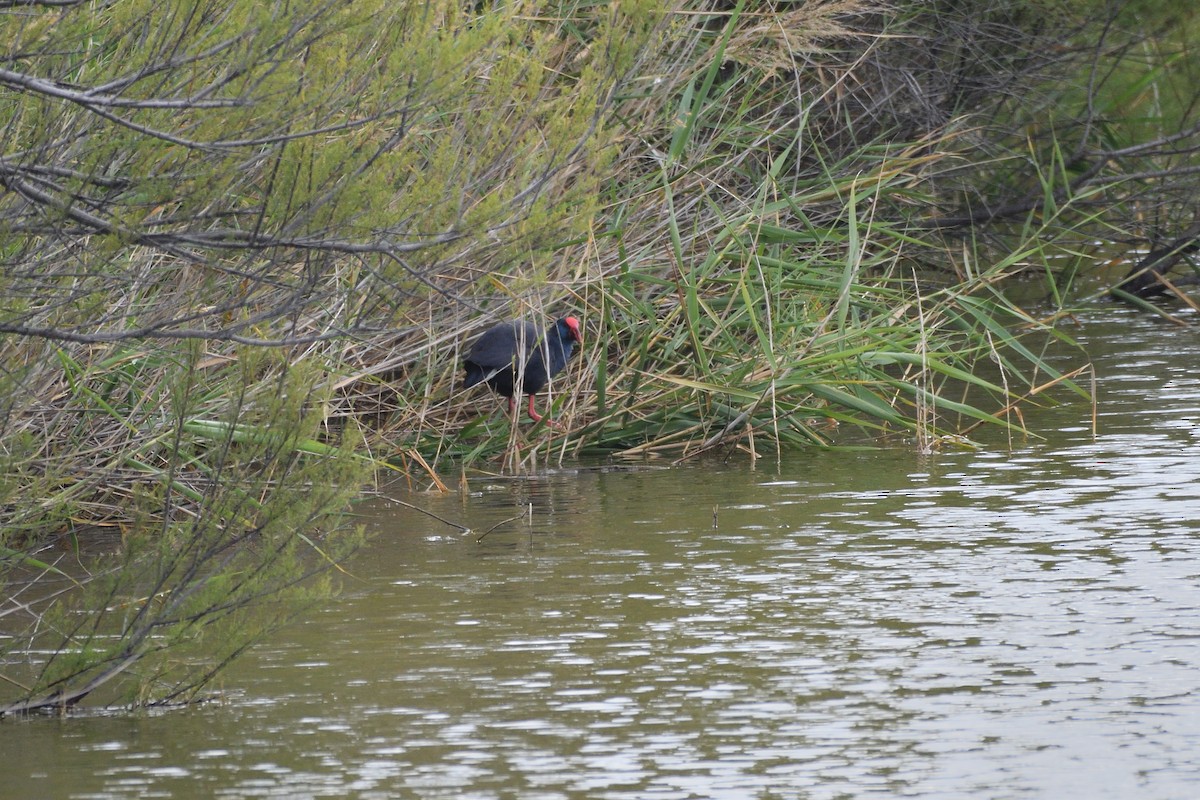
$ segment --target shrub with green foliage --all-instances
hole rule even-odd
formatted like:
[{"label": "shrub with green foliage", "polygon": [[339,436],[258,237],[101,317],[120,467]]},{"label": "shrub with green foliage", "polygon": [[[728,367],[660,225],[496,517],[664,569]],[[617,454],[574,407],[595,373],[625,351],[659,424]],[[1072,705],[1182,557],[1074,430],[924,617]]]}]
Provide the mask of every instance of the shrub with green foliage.
[{"label": "shrub with green foliage", "polygon": [[[391,362],[397,335],[434,335],[430,325],[441,307],[470,308],[474,287],[588,225],[610,150],[604,147],[613,97],[657,30],[652,4],[584,7],[565,17],[548,8],[471,9],[458,2],[326,2],[301,6],[204,0],[169,4],[136,1],[114,4],[28,5],[0,33],[4,89],[19,101],[0,108],[0,382],[0,582],[4,586],[1,712],[73,705],[101,688],[142,703],[185,699],[262,630],[325,591],[310,577],[338,563],[358,540],[340,516],[379,466],[379,441],[358,418],[367,400],[355,385],[387,369],[410,370],[419,348]],[[544,264],[537,259],[521,282],[533,287]]]}]

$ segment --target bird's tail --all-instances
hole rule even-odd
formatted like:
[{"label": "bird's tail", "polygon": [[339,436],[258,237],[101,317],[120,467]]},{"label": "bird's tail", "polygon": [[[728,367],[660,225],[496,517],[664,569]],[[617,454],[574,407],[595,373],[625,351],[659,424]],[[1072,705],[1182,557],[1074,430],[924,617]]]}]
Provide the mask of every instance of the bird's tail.
[{"label": "bird's tail", "polygon": [[499,373],[504,368],[498,368],[490,370],[486,370],[479,365],[467,363],[466,368],[466,372],[462,384],[462,389],[467,389],[490,379]]}]

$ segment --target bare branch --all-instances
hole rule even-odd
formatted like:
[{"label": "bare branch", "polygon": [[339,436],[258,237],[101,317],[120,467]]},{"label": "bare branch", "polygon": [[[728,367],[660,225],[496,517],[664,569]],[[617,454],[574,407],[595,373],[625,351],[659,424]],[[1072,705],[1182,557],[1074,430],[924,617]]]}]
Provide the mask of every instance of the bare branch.
[{"label": "bare branch", "polygon": [[[0,68],[0,85],[6,85],[12,89],[32,92],[45,96],[72,102],[93,110],[103,107],[162,109],[191,109],[226,108],[245,105],[247,101],[238,99],[218,100],[207,100],[194,97],[175,99],[157,98],[137,99],[124,97],[96,90],[80,91],[63,85],[11,70]],[[164,64],[163,69],[169,68]]]}]

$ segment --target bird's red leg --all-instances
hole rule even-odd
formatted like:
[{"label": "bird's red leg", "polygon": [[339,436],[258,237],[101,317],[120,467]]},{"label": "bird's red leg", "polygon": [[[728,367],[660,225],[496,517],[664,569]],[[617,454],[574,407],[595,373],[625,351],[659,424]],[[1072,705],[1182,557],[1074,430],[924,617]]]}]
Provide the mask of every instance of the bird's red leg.
[{"label": "bird's red leg", "polygon": [[[534,395],[530,394],[528,397],[528,411],[531,418],[536,422],[541,422],[544,417],[536,412],[534,408]],[[545,417],[546,424],[550,427],[557,428],[561,427],[559,423],[549,417]]]},{"label": "bird's red leg", "polygon": [[539,422],[544,418],[536,412],[534,408],[534,395],[530,394],[528,397],[528,411],[531,418],[536,422]]}]

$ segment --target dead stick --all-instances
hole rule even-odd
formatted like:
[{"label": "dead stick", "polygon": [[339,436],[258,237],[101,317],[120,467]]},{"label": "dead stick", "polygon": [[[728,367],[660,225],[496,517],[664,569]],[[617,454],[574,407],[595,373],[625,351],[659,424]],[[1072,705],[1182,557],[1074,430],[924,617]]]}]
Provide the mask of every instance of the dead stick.
[{"label": "dead stick", "polygon": [[521,513],[515,516],[498,522],[476,537],[476,543],[480,542],[485,537],[500,526],[519,520],[526,516],[529,511],[523,510]]},{"label": "dead stick", "polygon": [[470,531],[469,527],[446,519],[425,509],[411,503],[388,497],[389,501],[422,513],[448,525],[456,528],[464,532]]}]

